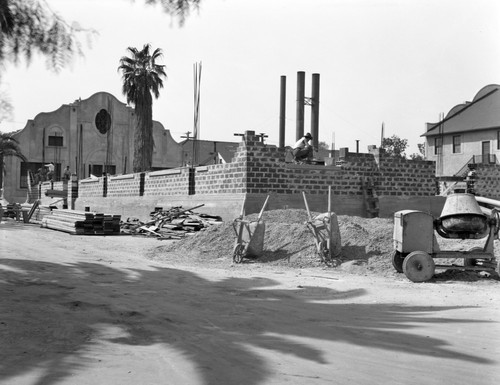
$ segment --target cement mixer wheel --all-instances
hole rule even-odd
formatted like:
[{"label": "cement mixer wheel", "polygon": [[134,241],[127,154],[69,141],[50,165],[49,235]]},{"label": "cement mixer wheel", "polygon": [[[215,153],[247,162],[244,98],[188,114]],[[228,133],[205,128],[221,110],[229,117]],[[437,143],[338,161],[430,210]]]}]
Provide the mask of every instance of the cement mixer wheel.
[{"label": "cement mixer wheel", "polygon": [[396,251],[393,252],[391,257],[393,266],[398,273],[403,273],[403,264],[404,260],[407,255],[408,254],[404,254],[396,250]]},{"label": "cement mixer wheel", "polygon": [[430,255],[425,252],[421,251],[415,251],[406,256],[403,262],[403,271],[407,278],[414,282],[422,282],[430,280],[433,276],[435,271],[435,265],[434,261]]}]

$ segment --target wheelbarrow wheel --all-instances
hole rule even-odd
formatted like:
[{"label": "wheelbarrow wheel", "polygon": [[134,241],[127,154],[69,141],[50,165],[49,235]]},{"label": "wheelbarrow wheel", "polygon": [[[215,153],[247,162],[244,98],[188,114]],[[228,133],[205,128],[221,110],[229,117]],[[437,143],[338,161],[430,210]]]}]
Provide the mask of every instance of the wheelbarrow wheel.
[{"label": "wheelbarrow wheel", "polygon": [[403,273],[403,263],[406,256],[406,254],[404,254],[396,250],[397,251],[394,251],[391,257],[393,266],[398,273]]},{"label": "wheelbarrow wheel", "polygon": [[425,252],[421,251],[414,251],[407,256],[404,260],[403,265],[403,271],[407,277],[409,279],[413,282],[422,282],[430,280],[433,276],[435,271],[435,264],[433,259],[430,255]]},{"label": "wheelbarrow wheel", "polygon": [[326,264],[329,260],[329,254],[328,249],[326,243],[326,241],[321,241],[318,246],[319,246],[318,254],[322,262],[326,262]]},{"label": "wheelbarrow wheel", "polygon": [[239,243],[237,244],[236,244],[233,250],[233,262],[237,263],[241,263],[243,258],[244,251],[244,247],[243,244]]}]

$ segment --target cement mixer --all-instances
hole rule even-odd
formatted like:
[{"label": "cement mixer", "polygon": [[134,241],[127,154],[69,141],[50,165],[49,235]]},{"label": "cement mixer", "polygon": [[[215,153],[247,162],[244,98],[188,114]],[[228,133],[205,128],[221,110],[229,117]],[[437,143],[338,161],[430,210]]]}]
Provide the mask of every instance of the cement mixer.
[{"label": "cement mixer", "polygon": [[[500,219],[499,212],[494,208],[489,216],[484,214],[473,194],[453,194],[447,197],[440,217],[436,219],[429,213],[413,210],[404,210],[394,213],[394,251],[392,255],[392,263],[396,271],[404,273],[412,282],[421,282],[429,280],[433,277],[436,269],[453,269],[487,271],[496,271],[500,274],[500,263],[497,263],[494,253],[494,240],[498,238]],[[441,250],[438,241],[438,237],[450,239],[475,240],[486,239],[483,245],[472,247],[468,251]],[[463,259],[463,266],[450,265],[436,265],[434,258]]]}]

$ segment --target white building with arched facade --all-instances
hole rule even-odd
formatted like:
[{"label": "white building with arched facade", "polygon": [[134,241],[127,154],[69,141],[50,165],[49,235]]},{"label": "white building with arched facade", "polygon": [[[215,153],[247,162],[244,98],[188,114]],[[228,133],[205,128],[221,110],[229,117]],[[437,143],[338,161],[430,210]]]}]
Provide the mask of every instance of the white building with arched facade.
[{"label": "white building with arched facade", "polygon": [[[7,172],[4,181],[4,198],[10,202],[22,202],[26,198],[28,178],[28,172],[34,173],[45,164],[52,162],[55,166],[55,179],[59,181],[66,166],[81,180],[91,175],[100,176],[105,172],[112,175],[132,173],[135,119],[134,109],[121,102],[111,94],[104,92],[99,92],[84,100],[80,99],[68,104],[64,104],[55,111],[39,113],[34,119],[28,121],[25,127],[13,136],[19,141],[22,152],[29,162],[22,162],[14,157],[5,157],[5,164]],[[169,130],[165,129],[161,123],[153,121],[154,148],[153,170],[181,167],[183,160],[182,146],[173,139]]]}]

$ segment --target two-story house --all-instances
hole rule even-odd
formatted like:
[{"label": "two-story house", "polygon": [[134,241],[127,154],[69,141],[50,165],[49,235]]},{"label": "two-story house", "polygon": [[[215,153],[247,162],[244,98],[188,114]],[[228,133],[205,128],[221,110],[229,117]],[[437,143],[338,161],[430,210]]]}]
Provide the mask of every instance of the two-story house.
[{"label": "two-story house", "polygon": [[471,102],[467,102],[455,106],[438,123],[427,123],[427,131],[422,135],[426,140],[425,152],[427,160],[436,161],[436,177],[463,177],[468,170],[467,165],[473,163],[497,163],[500,152],[500,85],[493,84],[484,87],[477,93]]}]

